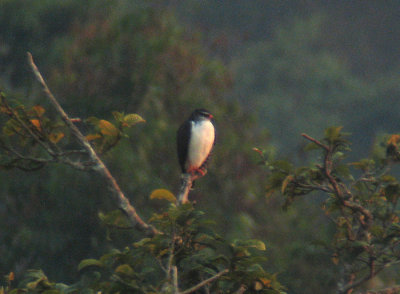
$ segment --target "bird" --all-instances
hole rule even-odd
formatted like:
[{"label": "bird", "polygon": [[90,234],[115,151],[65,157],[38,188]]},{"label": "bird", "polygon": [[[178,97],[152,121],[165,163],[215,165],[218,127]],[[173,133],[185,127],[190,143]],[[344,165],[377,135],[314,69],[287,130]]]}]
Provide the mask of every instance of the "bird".
[{"label": "bird", "polygon": [[213,115],[205,109],[196,109],[191,114],[187,120],[179,127],[177,134],[177,150],[180,167],[183,174],[190,174],[194,181],[194,179],[205,175],[208,161],[209,158],[215,143],[215,135],[216,133],[213,121]]}]

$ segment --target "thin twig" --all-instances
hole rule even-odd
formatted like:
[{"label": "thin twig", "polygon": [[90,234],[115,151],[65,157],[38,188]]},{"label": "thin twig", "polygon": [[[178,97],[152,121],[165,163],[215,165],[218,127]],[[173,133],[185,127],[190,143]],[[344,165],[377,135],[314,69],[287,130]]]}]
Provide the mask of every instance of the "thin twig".
[{"label": "thin twig", "polygon": [[201,282],[195,286],[189,289],[182,292],[179,292],[179,294],[188,294],[193,292],[197,290],[210,283],[229,272],[229,271],[230,270],[226,269],[222,271],[221,271],[212,277],[208,279]]},{"label": "thin twig", "polygon": [[159,233],[153,226],[149,225],[140,218],[135,209],[130,203],[120,188],[115,179],[103,162],[98,156],[86,138],[74,124],[65,112],[51,92],[34,62],[32,56],[28,51],[28,60],[35,76],[43,88],[43,91],[59,114],[64,122],[78,142],[86,149],[91,160],[95,162],[96,166],[92,168],[101,174],[105,178],[112,190],[119,207],[125,214],[133,225],[134,227],[151,235]]},{"label": "thin twig", "polygon": [[301,135],[308,140],[323,148],[328,151],[329,149],[329,147],[316,139],[311,137],[308,135],[304,133],[301,134]]}]

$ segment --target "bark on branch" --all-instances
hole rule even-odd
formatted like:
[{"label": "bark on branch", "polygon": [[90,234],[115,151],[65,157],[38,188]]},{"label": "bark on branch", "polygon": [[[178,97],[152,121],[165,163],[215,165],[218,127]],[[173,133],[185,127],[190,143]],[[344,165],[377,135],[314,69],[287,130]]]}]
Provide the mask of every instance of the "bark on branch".
[{"label": "bark on branch", "polygon": [[32,56],[28,51],[28,61],[32,69],[35,76],[43,88],[45,94],[53,106],[60,115],[62,119],[73,135],[78,142],[87,151],[90,158],[95,164],[92,169],[103,176],[113,192],[113,194],[118,206],[128,218],[134,227],[150,235],[154,235],[160,233],[152,226],[143,221],[137,213],[136,210],[122,191],[117,182],[101,159],[99,157],[89,142],[76,126],[74,124],[67,114],[63,109],[49,89],[39,70],[33,60]]},{"label": "bark on branch", "polygon": [[223,275],[224,275],[230,271],[228,269],[224,269],[226,270],[221,271],[212,277],[208,279],[203,281],[191,288],[181,292],[178,294],[188,294],[196,291],[208,284],[219,278]]},{"label": "bark on branch", "polygon": [[185,173],[181,175],[181,183],[178,195],[178,205],[188,202],[188,197],[191,187],[192,189],[193,182],[192,175],[188,173]]},{"label": "bark on branch", "polygon": [[343,206],[348,208],[355,212],[361,213],[365,218],[365,222],[361,224],[365,227],[368,227],[372,223],[373,217],[369,210],[362,206],[346,199],[345,194],[341,188],[339,184],[335,178],[332,174],[332,170],[333,166],[332,157],[334,151],[334,147],[326,145],[312,137],[308,135],[303,133],[302,136],[308,140],[314,143],[324,149],[325,153],[323,171],[329,183],[333,189],[333,193],[336,195]]}]

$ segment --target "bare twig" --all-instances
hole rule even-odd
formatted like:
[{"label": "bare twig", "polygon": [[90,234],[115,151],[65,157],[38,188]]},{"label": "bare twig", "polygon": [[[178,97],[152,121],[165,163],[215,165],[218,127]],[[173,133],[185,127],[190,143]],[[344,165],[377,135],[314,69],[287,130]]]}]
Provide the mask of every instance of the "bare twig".
[{"label": "bare twig", "polygon": [[323,148],[328,151],[329,149],[329,147],[316,139],[311,137],[308,135],[304,133],[301,134],[301,135],[308,140]]},{"label": "bare twig", "polygon": [[104,177],[114,193],[113,193],[117,202],[118,206],[128,218],[134,227],[151,235],[159,233],[153,226],[149,225],[140,218],[135,209],[130,203],[120,188],[115,179],[103,162],[98,156],[86,138],[74,124],[65,112],[51,92],[34,62],[32,56],[28,51],[28,60],[35,76],[43,88],[43,91],[59,114],[64,122],[78,142],[86,149],[91,160],[96,163],[96,166],[92,168]]},{"label": "bare twig", "polygon": [[186,290],[182,292],[179,292],[179,294],[188,294],[193,292],[201,288],[219,278],[223,275],[224,275],[230,271],[228,269],[224,269],[226,270],[221,271],[212,277],[208,279],[201,282],[193,287]]}]

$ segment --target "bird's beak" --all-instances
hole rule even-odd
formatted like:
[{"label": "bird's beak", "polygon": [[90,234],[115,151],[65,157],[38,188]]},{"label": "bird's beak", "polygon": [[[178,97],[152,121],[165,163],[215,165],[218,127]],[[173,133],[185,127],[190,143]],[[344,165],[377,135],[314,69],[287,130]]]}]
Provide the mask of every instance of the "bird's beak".
[{"label": "bird's beak", "polygon": [[214,116],[210,114],[209,113],[209,118],[212,119],[214,118]]}]

